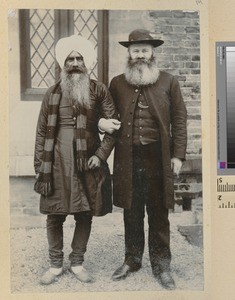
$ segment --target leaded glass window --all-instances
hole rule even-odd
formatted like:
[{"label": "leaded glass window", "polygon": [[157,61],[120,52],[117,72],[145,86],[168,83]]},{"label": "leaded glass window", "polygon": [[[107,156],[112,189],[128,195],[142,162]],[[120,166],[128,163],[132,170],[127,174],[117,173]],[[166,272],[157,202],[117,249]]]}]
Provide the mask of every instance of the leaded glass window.
[{"label": "leaded glass window", "polygon": [[[97,32],[98,24],[98,15],[97,11],[93,10],[75,10],[74,13],[74,32],[75,34],[79,34],[83,36],[89,40],[94,44],[95,48],[96,49],[97,49],[98,41],[98,30]],[[98,63],[96,63],[94,67],[91,71],[91,76],[93,76],[96,80],[98,77],[98,72],[97,67]]]},{"label": "leaded glass window", "polygon": [[39,10],[35,9],[30,11],[30,45],[31,85],[32,88],[43,88],[48,87],[54,84],[55,80],[55,76],[54,43],[55,39],[54,16],[54,10]]},{"label": "leaded glass window", "polygon": [[107,78],[107,59],[103,59],[108,52],[107,35],[103,33],[107,27],[107,11],[87,10],[59,10],[37,9],[31,9],[29,10],[20,10],[20,28],[21,62],[21,81],[22,99],[27,100],[31,100],[33,94],[35,99],[43,99],[37,95],[43,95],[48,87],[54,84],[59,79],[59,66],[55,60],[54,51],[55,44],[60,38],[74,34],[78,34],[83,36],[91,41],[97,51],[97,60],[98,62],[91,71],[91,78],[105,82],[105,78]]}]

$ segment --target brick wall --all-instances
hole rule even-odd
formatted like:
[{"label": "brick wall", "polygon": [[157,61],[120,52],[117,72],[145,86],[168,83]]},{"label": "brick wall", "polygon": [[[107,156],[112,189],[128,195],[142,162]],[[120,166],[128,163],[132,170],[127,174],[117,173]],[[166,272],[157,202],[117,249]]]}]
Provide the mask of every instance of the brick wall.
[{"label": "brick wall", "polygon": [[195,218],[194,223],[202,222],[202,186],[201,145],[201,122],[200,67],[200,37],[199,16],[198,12],[174,11],[149,11],[146,17],[153,24],[151,28],[156,34],[156,36],[164,40],[164,46],[157,48],[158,67],[170,73],[177,76],[180,83],[183,96],[187,108],[188,120],[188,129],[187,160],[183,166],[182,172],[179,178],[175,178],[175,211],[190,210]]},{"label": "brick wall", "polygon": [[201,122],[200,83],[200,37],[199,12],[175,11],[168,11],[110,11],[110,18],[109,28],[110,36],[110,79],[114,76],[123,72],[125,63],[126,49],[118,44],[118,41],[127,40],[130,32],[135,29],[140,28],[144,28],[151,31],[154,37],[164,39],[164,44],[160,47],[156,48],[157,52],[157,59],[159,68],[177,76],[181,86],[184,100],[186,104],[188,115],[188,137],[187,156],[201,156]]},{"label": "brick wall", "polygon": [[198,12],[168,11],[150,11],[148,17],[154,24],[154,30],[159,33],[164,41],[164,47],[157,47],[158,57],[158,63],[159,67],[177,76],[181,86],[184,99],[187,107],[188,117],[188,142],[187,153],[191,155],[197,155],[201,153],[201,131],[200,96],[200,39],[199,16]]}]

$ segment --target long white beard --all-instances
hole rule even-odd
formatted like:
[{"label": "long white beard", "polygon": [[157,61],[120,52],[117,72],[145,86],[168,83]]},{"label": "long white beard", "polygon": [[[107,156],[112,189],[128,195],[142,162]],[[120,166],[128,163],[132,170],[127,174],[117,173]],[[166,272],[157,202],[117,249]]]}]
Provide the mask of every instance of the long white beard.
[{"label": "long white beard", "polygon": [[89,75],[86,73],[68,73],[64,67],[61,72],[60,79],[61,77],[61,87],[64,98],[65,97],[71,100],[76,102],[77,101],[79,105],[88,108],[90,107],[90,82]]},{"label": "long white beard", "polygon": [[129,83],[132,85],[136,85],[138,86],[143,85],[147,85],[155,83],[158,79],[159,75],[159,70],[157,66],[155,57],[154,56],[148,60],[138,60],[136,59],[132,60],[129,56],[126,66],[124,74],[127,81]]}]

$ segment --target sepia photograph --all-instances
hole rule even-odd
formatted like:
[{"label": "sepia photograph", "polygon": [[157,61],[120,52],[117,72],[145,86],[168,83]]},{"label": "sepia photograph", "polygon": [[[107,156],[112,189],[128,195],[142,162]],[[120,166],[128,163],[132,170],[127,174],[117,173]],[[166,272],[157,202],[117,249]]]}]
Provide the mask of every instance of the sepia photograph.
[{"label": "sepia photograph", "polygon": [[12,9],[8,11],[9,83],[9,152],[10,260],[10,288],[12,294],[33,293],[55,293],[139,291],[204,291],[203,194],[201,100],[201,71],[200,10],[152,10],[42,9],[32,8],[28,9]]},{"label": "sepia photograph", "polygon": [[134,300],[182,300],[235,299],[234,220],[234,192],[235,180],[233,168],[234,52],[235,2],[231,0],[168,0],[126,1],[98,0],[54,1],[9,0],[0,2],[0,68],[1,72],[0,91],[0,206],[1,210],[0,285],[0,298],[6,300],[91,300]]}]

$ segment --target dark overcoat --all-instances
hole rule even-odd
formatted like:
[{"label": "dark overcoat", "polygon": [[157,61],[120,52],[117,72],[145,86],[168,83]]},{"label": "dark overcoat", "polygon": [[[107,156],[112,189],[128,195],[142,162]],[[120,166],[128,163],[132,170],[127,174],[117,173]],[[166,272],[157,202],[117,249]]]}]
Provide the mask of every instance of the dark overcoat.
[{"label": "dark overcoat", "polygon": [[[163,194],[164,204],[166,208],[174,208],[174,195],[173,174],[171,168],[171,158],[174,157],[184,160],[186,151],[187,139],[187,132],[186,128],[187,114],[185,106],[178,81],[175,77],[165,72],[160,72],[158,80],[153,84],[146,86],[141,89],[149,106],[152,115],[156,121],[159,127],[162,151],[163,175]],[[133,166],[133,157],[132,153],[133,149],[132,137],[133,133],[133,120],[135,107],[140,91],[138,87],[128,84],[123,74],[113,78],[110,84],[110,91],[113,98],[120,117],[121,127],[116,143],[114,157],[113,186],[113,199],[114,205],[127,209],[131,207],[133,191],[133,176],[132,172]]]},{"label": "dark overcoat", "polygon": [[[94,155],[98,156],[102,162],[101,167],[94,170],[84,171],[81,176],[85,186],[90,207],[93,215],[98,216],[104,215],[112,211],[112,195],[111,178],[108,166],[106,160],[112,151],[115,141],[114,137],[106,133],[101,141],[98,128],[98,122],[101,117],[109,119],[110,118],[116,118],[115,106],[109,91],[107,87],[103,84],[94,80],[90,80],[90,94],[91,106],[87,111],[86,128],[85,135],[87,146],[87,152],[88,158]],[[47,137],[47,132],[48,122],[48,115],[50,100],[53,96],[56,90],[60,99],[62,96],[60,86],[58,91],[59,84],[58,84],[48,89],[42,103],[37,125],[35,146],[34,165],[36,174],[40,173],[40,168],[42,163],[45,140]],[[87,210],[83,203],[71,203],[70,207],[70,211],[64,211],[64,205],[62,205],[57,201],[63,201],[63,199],[54,200],[53,203],[49,196],[41,195],[40,200],[40,211],[43,213],[62,213],[70,214],[72,210],[77,212],[78,206],[80,211]]]}]

